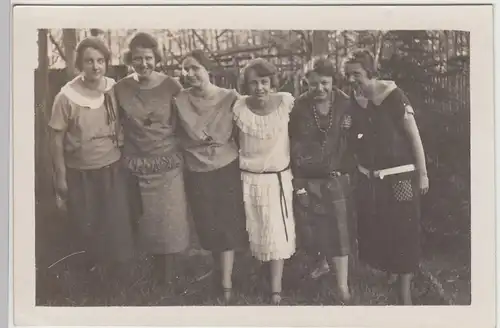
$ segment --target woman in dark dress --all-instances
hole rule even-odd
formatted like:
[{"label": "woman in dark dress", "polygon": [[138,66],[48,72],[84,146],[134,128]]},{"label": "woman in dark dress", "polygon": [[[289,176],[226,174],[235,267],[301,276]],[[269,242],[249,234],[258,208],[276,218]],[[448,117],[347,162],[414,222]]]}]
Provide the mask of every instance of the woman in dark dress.
[{"label": "woman in dark dress", "polygon": [[358,236],[360,259],[373,267],[392,274],[398,274],[400,278],[400,296],[404,304],[412,304],[411,293],[412,274],[418,269],[420,256],[420,195],[428,192],[429,184],[427,175],[424,151],[414,116],[414,112],[405,94],[393,81],[382,81],[373,77],[376,71],[373,56],[368,50],[358,50],[352,54],[345,63],[345,72],[353,88],[351,100],[352,106],[352,145],[356,154],[360,176],[357,188]]},{"label": "woman in dark dress", "polygon": [[186,190],[196,229],[201,245],[204,249],[211,251],[220,273],[217,285],[221,286],[226,301],[230,300],[232,293],[232,272],[234,260],[234,251],[248,247],[248,235],[245,224],[245,214],[243,200],[243,191],[238,158],[238,148],[233,133],[234,128],[232,106],[239,95],[236,91],[218,87],[210,82],[209,73],[215,66],[202,51],[195,50],[184,59],[182,64],[189,88],[182,90],[174,100],[178,111],[179,126],[178,135],[184,152],[186,163],[185,174]]},{"label": "woman in dark dress", "polygon": [[345,304],[351,299],[348,285],[348,257],[350,250],[349,234],[350,216],[347,206],[350,190],[350,178],[348,173],[352,165],[347,148],[347,141],[351,118],[348,112],[350,103],[347,95],[334,87],[335,68],[329,60],[318,60],[307,74],[309,91],[297,98],[290,120],[290,130],[292,161],[296,199],[296,208],[299,236],[301,236],[302,245],[314,258],[318,253],[331,265],[335,267],[337,283],[342,300]]}]

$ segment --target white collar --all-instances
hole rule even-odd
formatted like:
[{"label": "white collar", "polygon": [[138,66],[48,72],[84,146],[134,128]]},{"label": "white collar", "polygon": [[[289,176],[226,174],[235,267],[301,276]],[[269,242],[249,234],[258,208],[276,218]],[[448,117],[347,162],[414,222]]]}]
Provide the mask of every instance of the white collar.
[{"label": "white collar", "polygon": [[92,109],[96,109],[101,107],[104,101],[104,93],[112,89],[115,83],[116,82],[112,79],[104,76],[106,82],[104,91],[99,97],[95,98],[90,98],[80,92],[76,89],[74,85],[79,82],[79,80],[83,78],[82,75],[79,75],[69,82],[61,89],[61,93],[63,93],[69,99],[76,104],[83,107],[88,107]]}]

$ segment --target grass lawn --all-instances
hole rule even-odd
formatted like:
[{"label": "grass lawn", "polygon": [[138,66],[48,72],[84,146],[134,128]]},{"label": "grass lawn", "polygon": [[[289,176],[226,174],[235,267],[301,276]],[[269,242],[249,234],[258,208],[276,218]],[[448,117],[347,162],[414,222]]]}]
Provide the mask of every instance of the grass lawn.
[{"label": "grass lawn", "polygon": [[[212,292],[212,278],[209,276],[201,280],[196,279],[212,270],[212,260],[209,254],[198,250],[194,241],[192,250],[181,257],[178,264],[183,271],[176,289],[156,286],[151,276],[151,262],[145,256],[141,256],[128,267],[124,269],[126,284],[121,286],[114,282],[102,283],[98,272],[84,274],[76,268],[82,254],[76,254],[59,262],[56,261],[81,250],[72,241],[69,231],[69,221],[52,209],[42,211],[38,206],[36,232],[37,283],[36,304],[44,306],[96,306],[100,305],[123,306],[219,305],[223,305],[221,299]],[[428,252],[434,256],[426,258],[423,273],[416,274],[413,291],[415,305],[467,304],[470,300],[470,265],[459,266],[453,262],[445,263],[453,252],[452,248],[440,258],[433,252]],[[330,273],[317,280],[313,280],[307,276],[315,264],[299,250],[294,257],[286,262],[284,270],[282,300],[282,305],[340,305],[336,291],[334,274]],[[386,275],[375,271],[355,261],[351,261],[350,282],[354,305],[388,305],[397,304],[397,292],[396,285],[390,284]],[[234,305],[267,305],[269,296],[269,287],[259,263],[247,253],[237,253],[233,275]],[[459,270],[461,274],[452,279]]]},{"label": "grass lawn", "polygon": [[[82,254],[76,254],[55,264],[59,260],[68,255],[79,251],[78,247],[72,244],[68,231],[69,221],[54,212],[46,212],[44,216],[37,217],[37,305],[60,306],[93,306],[102,305],[127,306],[211,305],[222,305],[220,298],[212,292],[212,280],[210,276],[198,281],[197,278],[212,270],[212,260],[210,255],[200,251],[192,251],[179,259],[179,266],[183,271],[176,289],[156,286],[151,277],[151,263],[144,255],[124,270],[127,283],[124,287],[113,282],[101,283],[97,272],[85,274],[76,268]],[[316,280],[307,277],[314,264],[309,258],[299,251],[294,257],[286,262],[283,280],[283,305],[339,305],[335,287],[335,277],[332,272]],[[237,254],[233,276],[234,305],[267,305],[269,286],[259,262],[255,261],[248,252]],[[355,305],[381,305],[396,304],[396,288],[388,283],[388,277],[352,260],[350,275],[350,283]],[[436,305],[447,303],[431,280],[423,274],[415,276],[414,293],[415,304]]]},{"label": "grass lawn", "polygon": [[[42,305],[71,306],[93,306],[97,305],[128,306],[207,305],[222,305],[220,298],[212,292],[212,280],[210,276],[198,281],[196,278],[210,272],[212,265],[210,256],[202,255],[182,256],[179,264],[186,272],[179,280],[178,286],[175,291],[171,288],[156,286],[150,275],[150,262],[144,256],[126,271],[128,284],[124,287],[107,283],[101,283],[97,272],[90,273],[85,277],[74,269],[69,260],[63,265],[53,267],[44,274],[39,274],[39,284],[37,294],[37,304]],[[316,280],[308,279],[307,274],[312,264],[305,255],[298,253],[286,264],[283,283],[283,305],[339,305],[335,287],[335,277],[332,272]],[[267,292],[269,288],[260,265],[247,254],[240,254],[235,264],[234,285],[235,296],[233,301],[234,305],[264,305],[268,303]],[[381,305],[396,304],[396,290],[390,285],[386,276],[360,264],[351,270],[350,281],[355,305]],[[414,296],[416,304],[436,305],[443,304],[443,300],[430,281],[420,274],[415,280]],[[90,290],[99,290],[102,292],[92,295]]]}]

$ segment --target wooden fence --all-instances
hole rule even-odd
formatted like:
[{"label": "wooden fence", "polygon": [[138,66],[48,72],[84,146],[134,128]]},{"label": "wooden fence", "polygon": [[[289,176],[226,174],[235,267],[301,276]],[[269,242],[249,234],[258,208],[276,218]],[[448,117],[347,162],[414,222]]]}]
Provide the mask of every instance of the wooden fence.
[{"label": "wooden fence", "polygon": [[[434,31],[430,33],[423,31],[422,36],[406,31],[393,31],[385,36],[379,31],[245,31],[223,30],[183,30],[174,35],[169,31],[156,31],[164,58],[162,70],[173,76],[179,76],[180,59],[193,48],[201,48],[207,51],[220,68],[213,73],[214,83],[222,87],[238,89],[238,79],[240,70],[251,58],[260,57],[268,59],[278,68],[281,84],[281,91],[287,91],[297,96],[304,91],[301,72],[309,65],[316,54],[331,54],[327,56],[335,63],[339,72],[338,86],[344,90],[346,84],[341,75],[342,61],[348,51],[354,47],[369,47],[381,59],[387,59],[399,51],[406,58],[422,56],[422,52],[411,53],[411,47],[414,42],[410,37],[421,37],[420,44],[427,43],[426,47],[421,47],[430,58],[444,59],[445,64],[451,57],[468,56],[469,36],[468,32],[456,31]],[[469,132],[470,100],[469,68],[465,70],[458,69],[448,74],[430,74],[430,79],[417,91],[411,77],[406,79],[406,85],[402,85],[417,109],[424,109],[428,112],[449,113],[441,120],[455,120],[456,129],[465,133]],[[48,122],[54,97],[67,80],[66,72],[62,69],[52,69],[48,71],[41,65],[42,69],[35,72],[35,157],[37,195],[50,195],[52,190],[52,166],[48,149],[49,133]],[[118,54],[118,62],[128,39],[116,31],[103,34],[112,49],[113,53]],[[107,75],[117,80],[127,75],[129,71],[126,65],[111,65]],[[42,47],[38,49],[40,58],[52,51]],[[51,44],[58,43],[49,33]],[[432,121],[435,117],[428,116],[428,120]]]},{"label": "wooden fence", "polygon": [[[68,80],[65,70],[49,70],[48,85],[44,88],[38,87],[44,83],[42,74],[35,70],[35,133],[35,154],[36,184],[37,195],[51,196],[52,190],[52,166],[48,146],[50,132],[48,122],[54,97]],[[458,113],[462,114],[455,124],[457,129],[466,134],[469,130],[469,115],[470,97],[468,88],[469,84],[469,76],[464,74],[451,75],[453,76],[434,77],[435,84],[441,86],[453,95],[452,99],[441,100],[434,97],[427,96],[422,99],[419,106],[431,110],[442,113]],[[284,74],[281,79],[282,85],[282,91],[290,92],[296,96],[305,90],[295,74]],[[229,73],[214,75],[215,84],[228,88],[237,88],[238,75],[236,69]],[[107,75],[117,80],[127,75],[127,66],[112,66]],[[172,72],[175,66],[166,67],[167,72]],[[445,116],[447,120],[454,119],[450,116]],[[414,99],[419,95],[409,95]],[[341,80],[338,86],[343,86]],[[41,109],[46,106],[45,110]]]}]

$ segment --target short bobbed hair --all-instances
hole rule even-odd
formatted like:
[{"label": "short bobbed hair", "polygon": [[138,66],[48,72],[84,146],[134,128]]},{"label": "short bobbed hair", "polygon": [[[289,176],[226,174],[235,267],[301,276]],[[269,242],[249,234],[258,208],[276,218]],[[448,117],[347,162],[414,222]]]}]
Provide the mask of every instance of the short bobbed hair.
[{"label": "short bobbed hair", "polygon": [[313,65],[313,68],[306,72],[305,77],[306,79],[310,77],[311,74],[317,74],[321,76],[327,77],[331,77],[332,79],[332,83],[335,84],[337,79],[336,76],[337,73],[333,63],[331,60],[325,58],[321,58],[316,60]]},{"label": "short bobbed hair", "polygon": [[128,65],[132,63],[132,51],[137,48],[143,48],[152,50],[155,58],[155,63],[159,63],[162,59],[157,40],[151,35],[147,33],[143,32],[138,32],[140,33],[135,34],[129,43],[128,50],[125,55],[125,61]]},{"label": "short bobbed hair", "polygon": [[377,72],[377,68],[375,62],[374,56],[370,50],[366,49],[357,49],[350,53],[350,54],[346,59],[345,64],[359,64],[367,73],[367,78],[372,78],[376,76]]},{"label": "short bobbed hair", "polygon": [[242,94],[247,95],[249,94],[249,85],[248,80],[250,72],[253,71],[260,77],[269,77],[271,84],[271,88],[275,89],[279,88],[278,70],[273,64],[266,60],[262,58],[257,58],[250,61],[244,68],[242,74],[242,78],[240,86],[241,92]]},{"label": "short bobbed hair", "polygon": [[189,53],[183,58],[181,62],[184,62],[187,58],[191,58],[195,59],[198,63],[206,69],[209,73],[214,71],[217,67],[213,60],[209,58],[207,54],[202,50],[198,49],[195,49]]},{"label": "short bobbed hair", "polygon": [[78,70],[82,71],[83,65],[83,55],[86,49],[92,48],[100,52],[103,56],[105,60],[106,64],[106,68],[108,67],[111,55],[110,51],[106,45],[103,40],[97,37],[88,37],[84,39],[77,45],[76,50],[75,65]]}]

